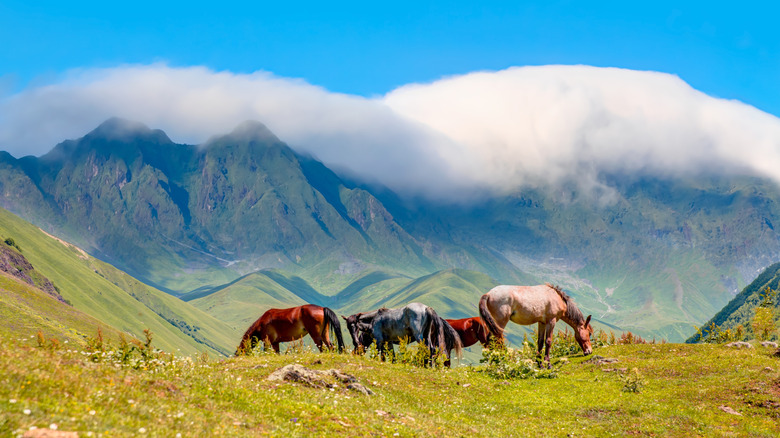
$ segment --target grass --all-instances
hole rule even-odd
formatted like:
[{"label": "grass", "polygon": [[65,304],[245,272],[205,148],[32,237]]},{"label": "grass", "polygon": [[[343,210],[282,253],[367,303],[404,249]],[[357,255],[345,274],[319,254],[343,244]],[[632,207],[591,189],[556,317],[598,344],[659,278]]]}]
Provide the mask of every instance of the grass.
[{"label": "grass", "polygon": [[[0,435],[15,436],[32,427],[45,428],[54,423],[60,431],[78,431],[80,436],[211,436],[396,436],[623,436],[632,434],[663,436],[776,436],[780,431],[780,360],[767,348],[735,350],[715,345],[660,344],[618,345],[597,348],[595,354],[619,360],[615,363],[598,365],[577,354],[560,363],[556,379],[505,380],[493,378],[479,366],[435,369],[388,363],[349,354],[315,353],[293,346],[291,354],[266,354],[222,360],[179,358],[157,353],[154,358],[131,365],[106,358],[96,362],[79,349],[37,347],[34,340],[11,338],[0,343]],[[320,371],[334,368],[353,375],[376,394],[367,397],[339,386],[335,388],[310,388],[301,384],[271,382],[266,379],[274,370],[294,362]],[[726,413],[720,406],[728,406],[742,415]],[[642,383],[627,390],[633,379]]]}]

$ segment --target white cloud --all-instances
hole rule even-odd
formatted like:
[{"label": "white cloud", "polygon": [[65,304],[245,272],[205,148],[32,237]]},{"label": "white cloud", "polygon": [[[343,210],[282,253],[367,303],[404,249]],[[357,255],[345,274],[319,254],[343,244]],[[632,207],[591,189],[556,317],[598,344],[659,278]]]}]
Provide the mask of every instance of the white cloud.
[{"label": "white cloud", "polygon": [[311,152],[329,165],[347,168],[401,192],[454,199],[481,190],[505,191],[527,184],[539,185],[574,178],[589,187],[598,186],[597,172],[618,170],[674,174],[703,170],[744,169],[780,180],[780,120],[743,103],[713,98],[695,90],[674,75],[582,66],[550,66],[513,68],[496,72],[478,72],[425,84],[406,85],[377,100],[334,93],[299,80],[277,77],[269,73],[238,74],[212,71],[202,67],[175,68],[160,64],[72,72],[55,84],[29,89],[0,101],[0,147],[16,155],[43,154],[62,139],[79,137],[113,115],[142,122],[151,127],[165,130],[175,142],[201,143],[211,136],[228,132],[245,119],[259,120],[294,148]]},{"label": "white cloud", "polygon": [[736,169],[758,171],[780,182],[780,119],[738,102],[713,98],[695,90],[677,77],[669,74],[583,66],[515,67],[497,72],[481,72],[441,80],[431,84],[403,86],[385,96],[385,102],[395,111],[443,133],[469,151],[462,159],[454,158],[452,166],[472,180],[493,187],[514,187],[524,184],[541,184],[574,176],[593,180],[599,171],[645,172],[671,174],[709,170]]}]

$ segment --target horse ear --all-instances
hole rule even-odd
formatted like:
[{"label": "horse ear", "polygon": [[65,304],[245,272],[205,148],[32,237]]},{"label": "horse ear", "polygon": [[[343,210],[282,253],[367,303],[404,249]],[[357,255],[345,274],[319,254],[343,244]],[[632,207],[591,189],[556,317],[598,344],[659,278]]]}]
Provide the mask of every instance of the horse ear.
[{"label": "horse ear", "polygon": [[585,323],[586,327],[590,322],[591,318],[592,315],[588,315],[588,317],[586,319]]},{"label": "horse ear", "polygon": [[346,321],[348,318],[343,315],[340,316]]}]

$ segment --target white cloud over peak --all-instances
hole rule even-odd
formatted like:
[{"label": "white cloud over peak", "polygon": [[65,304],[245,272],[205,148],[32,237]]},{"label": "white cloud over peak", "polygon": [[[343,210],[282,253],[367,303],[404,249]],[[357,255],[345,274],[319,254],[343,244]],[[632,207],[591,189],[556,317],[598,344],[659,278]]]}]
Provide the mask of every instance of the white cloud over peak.
[{"label": "white cloud over peak", "polygon": [[582,66],[518,67],[496,72],[477,72],[424,84],[405,85],[377,99],[333,93],[300,80],[277,77],[269,73],[238,74],[214,71],[201,67],[176,68],[161,64],[76,71],[54,84],[33,88],[0,100],[0,147],[16,156],[45,153],[61,140],[79,137],[112,115],[138,121],[167,132],[175,142],[199,143],[230,130],[246,119],[259,120],[295,149],[311,152],[328,165],[345,168],[403,193],[456,199],[466,193],[511,190],[527,184],[542,185],[574,178],[587,186],[598,185],[597,176],[600,171],[652,172],[666,174],[737,169],[758,173],[780,181],[780,119],[742,103],[714,98],[697,91],[675,76],[662,73]]}]

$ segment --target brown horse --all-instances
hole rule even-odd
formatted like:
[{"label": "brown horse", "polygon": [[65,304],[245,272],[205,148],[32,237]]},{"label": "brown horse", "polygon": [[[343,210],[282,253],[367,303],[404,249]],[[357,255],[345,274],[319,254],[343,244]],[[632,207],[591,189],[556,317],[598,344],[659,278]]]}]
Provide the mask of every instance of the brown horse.
[{"label": "brown horse", "polygon": [[445,319],[459,335],[462,342],[462,347],[466,348],[480,342],[483,347],[487,347],[492,337],[491,333],[483,322],[480,317],[469,317],[471,318],[455,319]]},{"label": "brown horse", "polygon": [[562,320],[573,328],[575,337],[585,355],[591,354],[590,337],[594,330],[590,324],[591,316],[585,318],[572,299],[558,287],[548,283],[544,285],[532,286],[497,286],[481,297],[479,305],[480,315],[493,335],[502,338],[503,330],[510,320],[521,325],[538,324],[538,336],[537,351],[541,356],[542,347],[545,346],[545,361],[550,362],[549,353],[552,343],[554,326],[558,320]]},{"label": "brown horse", "polygon": [[336,315],[330,308],[310,304],[286,309],[270,309],[251,325],[244,335],[236,351],[236,357],[245,351],[254,348],[258,342],[270,343],[276,353],[279,353],[279,343],[297,340],[309,333],[321,352],[323,343],[329,350],[333,347],[330,341],[329,331],[333,331],[338,341],[339,352],[343,351],[344,346],[340,324]]}]

